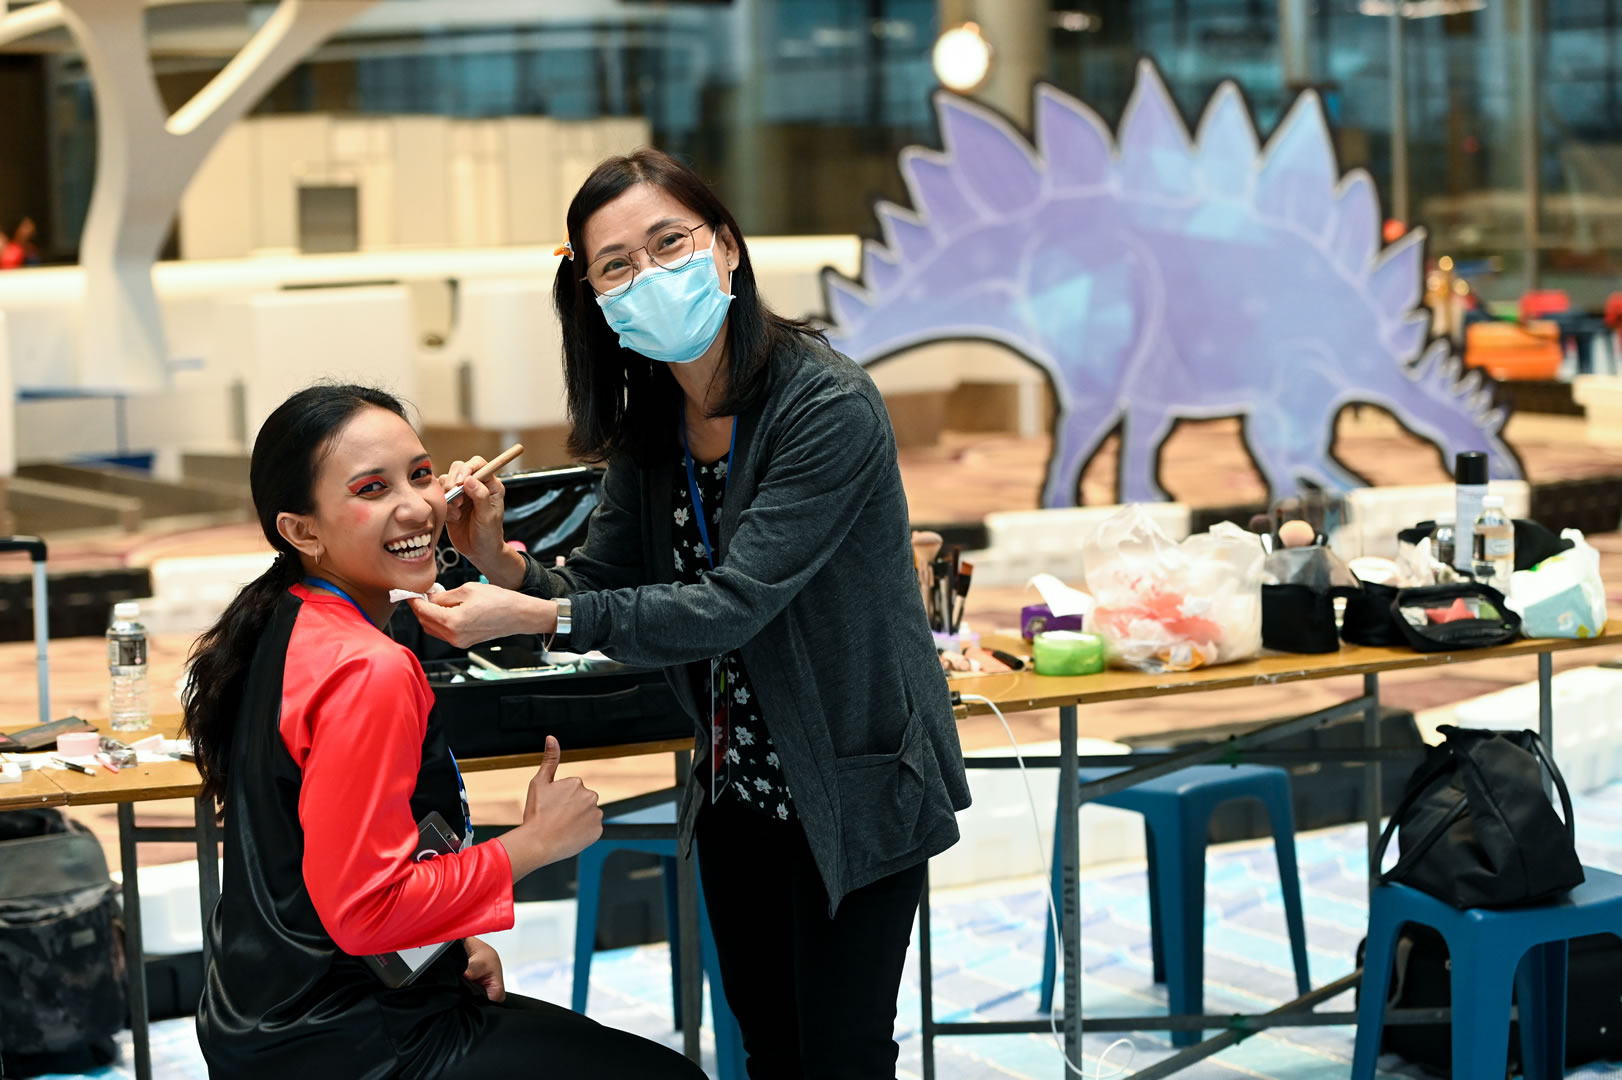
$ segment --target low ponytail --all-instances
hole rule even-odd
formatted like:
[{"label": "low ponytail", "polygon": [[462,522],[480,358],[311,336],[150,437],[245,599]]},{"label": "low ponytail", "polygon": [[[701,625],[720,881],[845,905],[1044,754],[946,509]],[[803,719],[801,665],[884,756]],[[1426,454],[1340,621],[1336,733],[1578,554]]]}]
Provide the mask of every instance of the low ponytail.
[{"label": "low ponytail", "polygon": [[268,626],[280,596],[303,575],[297,556],[283,549],[268,570],[242,588],[216,623],[195,641],[188,664],[187,680],[182,697],[183,709],[182,736],[190,739],[206,797],[222,799],[238,709],[256,644]]},{"label": "low ponytail", "polygon": [[188,658],[181,735],[191,740],[205,796],[223,802],[244,688],[258,643],[269,625],[281,595],[303,578],[305,571],[299,554],[280,533],[276,522],[281,513],[308,514],[313,508],[313,485],[320,461],[340,431],[354,415],[366,408],[381,408],[405,418],[405,410],[399,400],[383,391],[363,386],[322,384],[295,393],[266,419],[255,440],[250,467],[250,487],[262,531],[277,555],[271,567],[239,592],[216,623],[196,640]]}]

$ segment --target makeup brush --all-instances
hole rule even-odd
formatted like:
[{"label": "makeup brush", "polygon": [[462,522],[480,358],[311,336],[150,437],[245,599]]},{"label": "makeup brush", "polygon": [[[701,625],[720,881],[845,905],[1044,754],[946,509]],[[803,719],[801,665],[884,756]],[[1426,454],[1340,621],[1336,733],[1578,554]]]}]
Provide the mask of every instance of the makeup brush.
[{"label": "makeup brush", "polygon": [[972,584],[973,574],[973,564],[968,562],[962,562],[958,573],[955,578],[954,585],[956,600],[952,618],[951,632],[955,633],[959,632],[966,605],[966,598]]},{"label": "makeup brush", "polygon": [[[492,477],[503,467],[523,453],[524,448],[521,443],[516,443],[487,463],[474,473],[472,478],[482,483]],[[446,493],[446,503],[454,502],[463,492],[463,485],[457,485]]]},{"label": "makeup brush", "polygon": [[912,533],[912,541],[915,563],[919,573],[919,584],[926,608],[933,618],[935,606],[932,599],[933,580],[931,574],[932,564],[943,543],[943,539],[937,532],[921,531]]}]

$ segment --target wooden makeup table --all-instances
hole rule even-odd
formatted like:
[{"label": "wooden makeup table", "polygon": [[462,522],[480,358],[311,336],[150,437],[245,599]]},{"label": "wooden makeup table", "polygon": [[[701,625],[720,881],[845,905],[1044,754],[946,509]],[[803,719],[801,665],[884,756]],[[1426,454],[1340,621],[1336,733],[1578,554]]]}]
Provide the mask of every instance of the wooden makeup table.
[{"label": "wooden makeup table", "polygon": [[[1622,644],[1622,623],[1612,619],[1601,636],[1585,640],[1536,639],[1488,649],[1423,654],[1404,649],[1343,646],[1338,652],[1320,655],[1268,655],[1254,661],[1177,673],[1151,674],[1115,671],[1081,677],[1047,677],[1028,671],[951,680],[957,694],[982,696],[1004,712],[1057,707],[1060,714],[1060,751],[1057,757],[1024,759],[1027,766],[1055,767],[1071,781],[1059,783],[1059,837],[1062,891],[1061,922],[1063,976],[1062,1025],[1066,1057],[1080,1063],[1082,1028],[1103,1032],[1209,1029],[1223,1032],[1132,1075],[1139,1078],[1163,1077],[1177,1072],[1269,1026],[1355,1024],[1355,1014],[1317,1014],[1311,1009],[1358,984],[1360,970],[1260,1016],[1144,1016],[1083,1021],[1081,1003],[1078,811],[1081,804],[1192,765],[1210,763],[1358,760],[1367,764],[1364,780],[1369,853],[1374,854],[1381,831],[1381,761],[1397,754],[1379,746],[1379,677],[1382,673],[1463,663],[1491,663],[1517,657],[1537,657],[1541,736],[1553,755],[1552,653]],[[1262,724],[1219,743],[1187,751],[1141,751],[1119,756],[1079,757],[1077,751],[1080,708],[1088,705],[1361,675],[1364,694],[1349,701],[1291,719]],[[936,1023],[933,1017],[928,880],[920,911],[923,1065],[924,1080],[935,1076],[934,1041],[939,1036],[1046,1033],[1051,1029],[1047,1018],[1031,1021]],[[1365,745],[1359,750],[1265,751],[1259,747],[1341,717],[1362,713]],[[1133,766],[1103,779],[1081,784],[1078,768]],[[1015,758],[966,758],[969,768],[1015,768]],[[967,699],[959,708],[959,716],[990,714],[987,704]],[[988,646],[1024,651],[1021,642],[986,642]],[[1378,879],[1378,867],[1370,867],[1371,889]]]}]

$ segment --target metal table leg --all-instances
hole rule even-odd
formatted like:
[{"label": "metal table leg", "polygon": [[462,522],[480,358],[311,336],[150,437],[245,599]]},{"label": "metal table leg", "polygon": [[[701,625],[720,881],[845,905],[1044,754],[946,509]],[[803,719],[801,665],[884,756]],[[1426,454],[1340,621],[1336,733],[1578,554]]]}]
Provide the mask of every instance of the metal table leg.
[{"label": "metal table leg", "polygon": [[935,1037],[932,996],[932,949],[931,936],[929,868],[927,861],[924,866],[924,879],[918,914],[920,967],[922,1074],[923,1080],[935,1080],[934,1044]]},{"label": "metal table leg", "polygon": [[[683,1050],[686,1057],[696,1064],[701,1061],[703,973],[699,916],[697,864],[695,858],[677,859],[678,922],[677,933],[681,955],[680,990],[683,1020]],[[677,788],[684,790],[690,767],[691,752],[684,751],[675,753],[675,777]]]},{"label": "metal table leg", "polygon": [[199,892],[200,910],[205,943],[207,939],[207,930],[220,893],[218,858],[219,828],[214,811],[213,798],[199,797],[195,803],[196,842],[199,870]]},{"label": "metal table leg", "polygon": [[[1072,705],[1060,708],[1059,820],[1062,894],[1061,926],[1064,977],[1063,1018],[1065,1056],[1071,1061],[1081,1061],[1081,997],[1079,863],[1079,780],[1077,758],[1078,708]],[[1068,1080],[1069,1070],[1067,1065],[1060,1074]]]},{"label": "metal table leg", "polygon": [[[1539,719],[1539,733],[1551,762],[1555,762],[1555,752],[1553,722],[1552,669],[1552,654],[1548,652],[1538,653]],[[1546,794],[1553,795],[1553,779],[1545,774],[1543,781]]]},{"label": "metal table leg", "polygon": [[138,1080],[152,1080],[151,1068],[147,989],[145,981],[144,952],[137,863],[137,843],[133,803],[119,803],[117,809],[119,831],[129,1016],[132,1035],[135,1075]]},{"label": "metal table leg", "polygon": [[[1372,895],[1379,879],[1380,867],[1374,863],[1381,833],[1383,796],[1382,767],[1377,756],[1365,762],[1365,803],[1369,868],[1368,887]],[[1364,713],[1364,744],[1366,749],[1377,749],[1381,743],[1378,674],[1371,673],[1364,676],[1364,695],[1368,700]]]}]

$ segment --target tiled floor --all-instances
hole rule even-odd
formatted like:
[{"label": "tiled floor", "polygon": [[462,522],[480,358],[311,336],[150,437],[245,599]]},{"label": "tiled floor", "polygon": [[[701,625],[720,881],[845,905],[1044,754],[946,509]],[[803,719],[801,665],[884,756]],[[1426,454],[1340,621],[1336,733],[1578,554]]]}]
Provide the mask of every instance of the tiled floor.
[{"label": "tiled floor", "polygon": [[[941,1021],[1029,1018],[1034,1015],[1047,907],[1036,878],[936,893],[934,900],[934,1008]],[[1213,848],[1207,871],[1207,1010],[1214,1013],[1263,1011],[1296,996],[1272,847],[1265,841]],[[1089,875],[1083,884],[1083,999],[1089,1016],[1134,1015],[1165,1009],[1164,988],[1151,983],[1145,873],[1139,865]],[[1366,920],[1365,843],[1361,825],[1298,836],[1298,851],[1313,980],[1320,985],[1350,972]],[[1319,1080],[1348,1074],[1353,1028],[1282,1028],[1262,1033],[1180,1074],[1190,1080]],[[599,1020],[680,1045],[671,1028],[667,953],[662,945],[603,953],[593,961],[590,1012]],[[1058,1052],[1047,1035],[943,1038],[936,1049],[940,1080],[1058,1079],[1064,1075]],[[1586,864],[1622,871],[1622,784],[1576,799],[1580,849]],[[189,1019],[157,1024],[154,1033],[154,1074],[166,1080],[205,1078]],[[898,1011],[899,1076],[922,1076],[916,950],[910,955]],[[521,992],[554,1001],[568,1001],[572,967],[568,961],[525,963],[522,957],[506,958]],[[1172,1053],[1162,1035],[1133,1035],[1132,1066],[1141,1068]],[[1086,1034],[1083,1044],[1089,1076],[1114,1036]],[[1615,1065],[1590,1065],[1569,1075],[1586,1080],[1622,1076]],[[1389,1056],[1382,1076],[1421,1076]],[[116,1066],[92,1075],[100,1080],[125,1080],[130,1070]],[[1349,992],[1322,1007],[1337,1011],[1354,1008]],[[1103,1071],[1124,1063],[1124,1052],[1116,1051]]]}]

